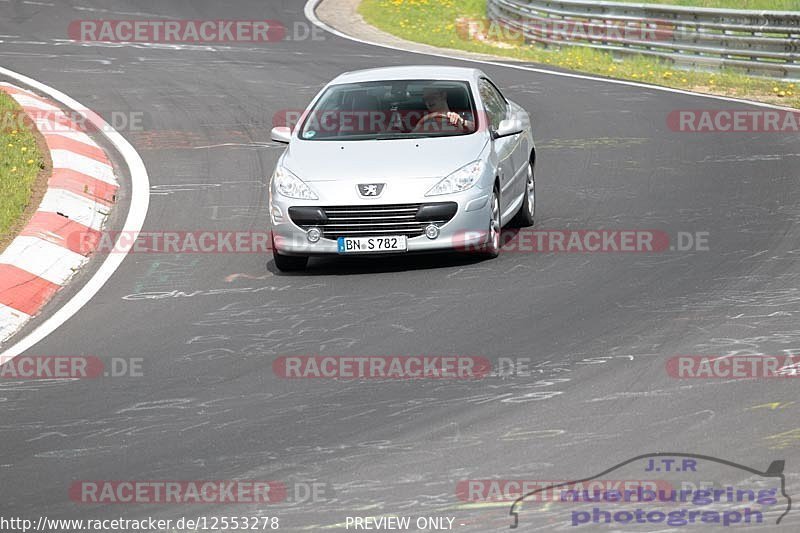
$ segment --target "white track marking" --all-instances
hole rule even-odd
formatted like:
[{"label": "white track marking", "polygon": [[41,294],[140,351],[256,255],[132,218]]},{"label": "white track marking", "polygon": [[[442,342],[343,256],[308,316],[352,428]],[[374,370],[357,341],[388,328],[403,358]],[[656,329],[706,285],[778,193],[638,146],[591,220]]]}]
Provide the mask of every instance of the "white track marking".
[{"label": "white track marking", "polygon": [[[49,335],[73,316],[86,305],[111,277],[127,256],[127,249],[122,253],[109,254],[88,282],[64,305],[27,335],[0,354],[0,360],[6,361],[24,352]],[[120,154],[129,170],[131,181],[131,200],[129,209],[122,232],[140,232],[148,212],[150,183],[146,168],[140,156],[127,140],[96,114],[91,113],[85,118],[103,134]],[[0,67],[0,74],[10,77],[54,99],[74,111],[87,108],[62,92],[16,72]]]},{"label": "white track marking", "polygon": [[316,7],[326,0],[308,0],[305,6],[305,16],[312,23],[328,32],[351,41],[378,47],[421,55],[430,56],[490,65],[543,74],[569,78],[628,86],[692,96],[746,104],[761,107],[784,110],[797,111],[797,109],[788,107],[742,99],[706,94],[636,82],[597,77],[579,74],[549,70],[542,68],[511,64],[502,62],[468,58],[449,54],[444,51],[434,53],[393,46],[386,44],[369,41],[348,35],[328,25],[319,19],[315,13]]}]

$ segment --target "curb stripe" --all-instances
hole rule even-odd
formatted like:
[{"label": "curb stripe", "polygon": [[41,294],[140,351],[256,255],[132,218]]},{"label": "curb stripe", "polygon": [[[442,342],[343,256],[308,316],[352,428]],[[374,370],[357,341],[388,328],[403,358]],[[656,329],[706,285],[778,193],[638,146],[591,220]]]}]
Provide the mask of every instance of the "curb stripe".
[{"label": "curb stripe", "polygon": [[44,134],[48,147],[51,151],[57,149],[70,151],[95,160],[99,162],[110,166],[110,163],[103,150],[99,147],[65,137],[59,134]]},{"label": "curb stripe", "polygon": [[105,218],[110,210],[105,204],[100,204],[93,200],[62,189],[49,188],[45,194],[39,207],[39,211],[54,213],[62,215],[62,217],[90,228],[97,230],[101,229]]},{"label": "curb stripe", "polygon": [[[60,128],[64,131],[47,131],[46,127],[44,127],[43,135],[47,138],[52,135],[56,135],[86,144],[92,146],[99,146],[87,134],[82,131],[72,130],[73,129]],[[39,122],[41,122],[43,126],[48,123],[45,119]]]},{"label": "curb stripe", "polygon": [[33,315],[62,287],[12,265],[0,264],[0,304],[22,312],[28,315]]},{"label": "curb stripe", "polygon": [[[85,133],[80,125],[71,119],[53,102],[6,83],[0,83],[0,90],[9,94],[23,109],[45,139],[54,167],[45,193],[37,210],[25,227],[0,256],[0,342],[9,337],[38,312],[88,260],[87,256],[94,250],[101,236],[100,231],[114,201],[118,186],[111,162],[104,150]],[[92,114],[84,114],[82,109],[75,109],[91,122]]]},{"label": "curb stripe", "polygon": [[55,113],[55,112],[62,113],[61,109],[51,103],[35,98],[28,94],[20,93],[12,96],[17,102],[26,112],[30,110],[37,111],[43,111]]},{"label": "curb stripe", "polygon": [[[141,230],[148,211],[150,187],[147,170],[140,156],[129,142],[97,114],[89,112],[82,104],[60,91],[22,74],[0,66],[0,74],[11,78],[46,95],[65,109],[84,118],[81,122],[93,131],[101,134],[118,152],[122,161],[129,171],[131,180],[130,203],[121,231],[127,233],[137,233]],[[102,261],[98,268],[76,293],[22,338],[6,348],[0,355],[0,360],[7,361],[25,352],[58,328],[82,309],[97,293],[118,269],[127,256],[128,248],[117,254],[109,254]],[[0,343],[4,341],[21,328],[31,316],[0,304]],[[86,258],[65,248],[61,248],[68,258],[76,257],[85,262]],[[30,237],[18,237],[18,239],[30,239],[57,249],[61,247],[42,240]],[[65,136],[81,137],[78,128]],[[107,184],[115,190],[118,186],[115,178],[113,183]],[[48,125],[43,119],[41,124]]]},{"label": "curb stripe", "polygon": [[117,184],[112,167],[89,158],[66,150],[56,149],[51,151],[51,157],[53,161],[53,167],[61,169],[71,169],[94,178],[116,186]]},{"label": "curb stripe", "polygon": [[52,212],[37,211],[20,235],[36,237],[66,248],[76,253],[87,256],[94,250],[101,236],[101,232]]},{"label": "curb stripe", "polygon": [[77,195],[92,199],[110,206],[114,203],[118,187],[104,181],[98,180],[92,177],[70,169],[54,169],[53,174],[49,181],[49,186],[56,188],[67,190]]},{"label": "curb stripe", "polygon": [[82,127],[62,113],[51,113],[33,112],[30,115],[36,126],[43,135],[53,133],[68,135],[72,132],[85,134],[85,127]]},{"label": "curb stripe", "polygon": [[66,248],[36,237],[24,236],[18,236],[0,256],[0,264],[11,264],[58,285],[64,285],[86,261],[85,257]]},{"label": "curb stripe", "polygon": [[18,330],[25,323],[32,317],[30,315],[4,305],[0,303],[0,340],[8,337]]}]

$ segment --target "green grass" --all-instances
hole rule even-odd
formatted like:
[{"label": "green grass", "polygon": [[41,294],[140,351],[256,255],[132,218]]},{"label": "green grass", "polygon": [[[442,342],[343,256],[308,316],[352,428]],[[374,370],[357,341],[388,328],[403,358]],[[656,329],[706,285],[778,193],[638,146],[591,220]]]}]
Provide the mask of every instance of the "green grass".
[{"label": "green grass", "polygon": [[660,4],[684,6],[732,9],[771,10],[788,11],[800,11],[800,0],[615,0],[628,3],[639,3]]},{"label": "green grass", "polygon": [[29,202],[38,172],[44,165],[37,147],[34,135],[22,122],[22,111],[15,101],[5,93],[0,90],[0,243],[7,238],[14,225],[22,215]]},{"label": "green grass", "polygon": [[524,43],[513,35],[500,36],[495,32],[488,32],[489,39],[480,40],[470,36],[465,23],[473,21],[481,28],[491,28],[486,21],[486,0],[362,0],[358,10],[367,22],[398,37],[439,47],[498,55],[613,78],[630,80],[707,93],[746,98],[800,108],[800,88],[793,83],[748,76],[732,70],[709,72],[679,70],[669,63],[641,56],[615,60],[609,53],[581,47],[546,48]]}]

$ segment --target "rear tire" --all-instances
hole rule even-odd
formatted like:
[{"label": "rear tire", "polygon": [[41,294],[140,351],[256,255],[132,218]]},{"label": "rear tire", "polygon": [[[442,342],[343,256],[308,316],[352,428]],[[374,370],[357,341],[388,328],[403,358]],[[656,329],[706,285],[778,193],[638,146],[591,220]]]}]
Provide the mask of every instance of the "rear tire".
[{"label": "rear tire", "polygon": [[513,225],[517,227],[529,227],[534,225],[535,221],[535,208],[536,204],[535,187],[535,180],[533,166],[529,161],[528,172],[526,180],[526,190],[522,205],[512,221]]}]

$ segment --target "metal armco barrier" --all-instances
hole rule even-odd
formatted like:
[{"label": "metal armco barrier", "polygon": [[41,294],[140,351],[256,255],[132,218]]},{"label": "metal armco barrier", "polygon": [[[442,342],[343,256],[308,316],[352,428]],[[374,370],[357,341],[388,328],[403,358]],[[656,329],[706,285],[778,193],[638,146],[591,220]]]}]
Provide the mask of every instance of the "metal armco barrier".
[{"label": "metal armco barrier", "polygon": [[800,79],[800,12],[735,10],[580,0],[487,0],[487,13],[490,20],[522,34],[526,40],[549,46],[578,46],[595,48],[618,54],[650,56],[672,61],[677,64],[705,69],[731,67],[756,75]]}]

